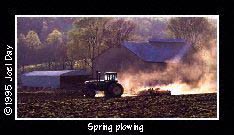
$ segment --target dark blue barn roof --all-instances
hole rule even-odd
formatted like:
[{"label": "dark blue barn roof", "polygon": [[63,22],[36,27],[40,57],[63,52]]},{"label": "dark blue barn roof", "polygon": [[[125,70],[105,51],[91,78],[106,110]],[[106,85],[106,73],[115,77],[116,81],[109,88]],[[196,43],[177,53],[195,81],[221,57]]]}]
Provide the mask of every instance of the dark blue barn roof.
[{"label": "dark blue barn roof", "polygon": [[[168,61],[172,62],[176,62],[176,61],[181,59],[187,51],[189,47],[185,42],[179,44],[167,43],[169,44],[159,45],[151,44],[151,42],[135,43],[137,42],[124,42],[123,45],[125,47],[129,50],[135,54],[143,60],[149,62],[168,62]],[[182,40],[178,41],[181,42],[182,42]],[[159,41],[162,42],[163,40]],[[163,41],[166,42],[168,41]],[[175,42],[174,40],[173,42]]]}]

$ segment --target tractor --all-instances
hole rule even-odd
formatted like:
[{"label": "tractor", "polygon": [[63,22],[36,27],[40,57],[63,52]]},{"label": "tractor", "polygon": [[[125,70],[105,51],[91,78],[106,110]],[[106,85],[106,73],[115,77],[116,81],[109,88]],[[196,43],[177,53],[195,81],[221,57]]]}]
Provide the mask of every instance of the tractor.
[{"label": "tractor", "polygon": [[85,97],[95,97],[96,93],[96,91],[104,91],[105,98],[106,97],[110,98],[115,97],[121,97],[124,91],[124,89],[122,85],[118,83],[117,77],[117,73],[115,72],[105,72],[104,75],[104,79],[101,79],[101,72],[97,71],[96,72],[96,79],[94,80],[85,81],[85,87],[83,91]]}]

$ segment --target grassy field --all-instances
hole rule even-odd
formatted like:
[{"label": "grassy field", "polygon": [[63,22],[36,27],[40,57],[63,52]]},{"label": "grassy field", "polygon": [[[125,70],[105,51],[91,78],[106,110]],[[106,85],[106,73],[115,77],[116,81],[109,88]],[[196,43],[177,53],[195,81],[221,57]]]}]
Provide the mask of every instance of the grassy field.
[{"label": "grassy field", "polygon": [[136,96],[126,97],[107,99],[103,97],[89,98],[85,98],[76,93],[68,92],[18,92],[18,106],[17,110],[19,118],[46,118],[50,117],[55,118],[92,118],[96,117],[103,118],[113,117],[122,118],[213,118],[217,117],[217,98],[216,94],[208,94],[186,95],[159,96]]}]

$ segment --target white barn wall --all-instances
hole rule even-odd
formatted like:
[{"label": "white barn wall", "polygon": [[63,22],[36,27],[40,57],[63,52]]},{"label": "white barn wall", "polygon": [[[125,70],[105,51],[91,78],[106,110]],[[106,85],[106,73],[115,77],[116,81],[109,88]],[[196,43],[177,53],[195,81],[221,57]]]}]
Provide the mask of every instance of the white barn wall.
[{"label": "white barn wall", "polygon": [[22,84],[23,86],[32,87],[44,87],[49,88],[47,87],[54,88],[59,88],[60,86],[60,76],[22,76],[21,78]]},{"label": "white barn wall", "polygon": [[[84,81],[84,76],[88,77],[89,75],[90,74],[83,70],[62,70],[60,71],[35,71],[23,74],[21,77],[22,86],[31,87],[36,87],[53,88],[61,88],[64,83],[64,78],[62,83],[61,81],[61,78],[67,77],[72,78],[71,83],[78,83],[82,77]],[[70,82],[69,85],[71,85]],[[68,83],[67,81],[66,83]]]}]

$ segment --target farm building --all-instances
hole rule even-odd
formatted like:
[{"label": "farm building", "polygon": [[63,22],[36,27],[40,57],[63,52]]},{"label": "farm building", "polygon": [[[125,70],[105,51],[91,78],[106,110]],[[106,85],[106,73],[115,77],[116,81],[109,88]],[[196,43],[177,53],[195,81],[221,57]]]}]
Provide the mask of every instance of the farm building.
[{"label": "farm building", "polygon": [[94,70],[97,70],[102,72],[111,71],[115,71],[121,73],[121,71],[126,71],[129,69],[134,69],[134,71],[144,71],[149,72],[153,70],[164,70],[168,63],[178,63],[187,51],[189,47],[184,40],[180,39],[152,39],[147,42],[125,42],[118,48],[111,48],[100,55],[94,60]]},{"label": "farm building", "polygon": [[35,71],[23,74],[21,77],[22,86],[31,87],[35,87],[52,88],[72,88],[77,87],[84,83],[86,80],[90,79],[90,74],[88,73],[84,70],[64,70],[60,71]]}]

